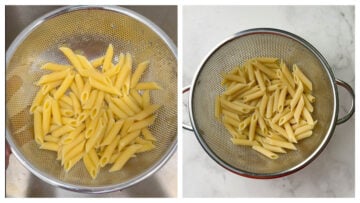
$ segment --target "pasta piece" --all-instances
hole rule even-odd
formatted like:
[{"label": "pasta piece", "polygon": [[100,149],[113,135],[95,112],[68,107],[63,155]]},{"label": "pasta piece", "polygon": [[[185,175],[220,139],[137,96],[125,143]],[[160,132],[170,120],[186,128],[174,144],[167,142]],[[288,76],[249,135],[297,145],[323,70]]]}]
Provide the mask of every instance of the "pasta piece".
[{"label": "pasta piece", "polygon": [[34,112],[34,129],[35,141],[39,144],[41,145],[44,141],[43,125],[42,122],[42,114],[39,109],[41,107],[38,107]]},{"label": "pasta piece", "polygon": [[265,117],[265,111],[268,104],[268,97],[265,93],[263,97],[261,100],[259,111],[261,116],[264,117]]},{"label": "pasta piece", "polygon": [[116,88],[109,86],[108,86],[99,82],[91,77],[89,79],[90,84],[92,87],[105,92],[116,95],[121,96],[120,90],[119,92]]},{"label": "pasta piece", "polygon": [[134,98],[134,99],[139,106],[144,108],[144,106],[142,104],[142,96],[138,93],[139,92],[133,89],[131,89],[130,92],[131,97]]},{"label": "pasta piece", "polygon": [[131,157],[134,154],[140,149],[142,148],[142,145],[136,144],[135,144],[126,148],[123,153],[122,152],[116,160],[112,167],[110,168],[109,172],[112,172],[117,171],[122,169],[125,164]]},{"label": "pasta piece", "polygon": [[67,69],[63,71],[50,73],[50,74],[42,76],[38,82],[37,81],[37,85],[43,85],[43,84],[52,82],[57,81],[63,80],[71,71],[69,67],[68,69]]},{"label": "pasta piece", "polygon": [[272,117],[273,111],[274,95],[271,95],[267,104],[266,109],[266,116],[264,116],[268,119],[270,119]]},{"label": "pasta piece", "polygon": [[104,58],[102,71],[105,72],[109,70],[111,66],[111,62],[113,57],[114,52],[113,49],[113,45],[111,44],[110,43],[106,51]]},{"label": "pasta piece", "polygon": [[252,145],[252,149],[253,149],[258,152],[262,154],[271,159],[277,159],[278,157],[278,155],[260,146],[258,146],[254,145],[253,147]]},{"label": "pasta piece", "polygon": [[303,87],[301,83],[300,83],[297,89],[296,88],[296,92],[290,104],[291,110],[295,109],[295,107],[300,99],[300,98],[302,95],[303,91]]},{"label": "pasta piece", "polygon": [[42,126],[44,135],[48,133],[50,128],[51,121],[51,117],[52,105],[51,99],[50,97],[46,99],[43,106],[42,124]]},{"label": "pasta piece", "polygon": [[87,154],[85,154],[83,158],[83,161],[86,168],[88,172],[92,178],[93,179],[95,179],[98,173],[98,169],[97,168],[90,158],[91,157]]},{"label": "pasta piece", "polygon": [[277,140],[269,138],[265,138],[264,141],[265,142],[268,144],[281,147],[284,148],[290,149],[292,150],[296,150],[296,146],[295,148],[294,144],[287,142]]},{"label": "pasta piece", "polygon": [[62,126],[62,121],[61,114],[59,106],[58,101],[57,101],[53,99],[51,99],[51,107],[53,119],[54,123],[60,126],[61,124]]},{"label": "pasta piece", "polygon": [[43,95],[46,95],[47,94],[52,90],[61,85],[62,81],[60,80],[56,81],[55,81],[44,84],[41,88],[41,91]]},{"label": "pasta piece", "polygon": [[296,141],[295,135],[289,123],[285,123],[284,125],[286,132],[288,136],[288,141],[293,143],[297,143],[297,139]]},{"label": "pasta piece", "polygon": [[309,111],[305,108],[303,108],[302,115],[308,123],[308,124],[313,125],[314,125],[314,121]]},{"label": "pasta piece", "polygon": [[262,143],[262,146],[266,149],[272,152],[281,153],[286,153],[286,152],[283,148],[276,146],[271,145],[266,143]]},{"label": "pasta piece", "polygon": [[142,75],[146,69],[147,68],[148,68],[150,62],[149,61],[145,61],[145,62],[140,63],[134,73],[131,79],[131,83],[130,87],[132,88],[136,88],[135,87],[140,79]]},{"label": "pasta piece", "polygon": [[296,136],[297,141],[298,140],[301,140],[309,137],[312,136],[313,132],[314,131],[308,131],[304,132]]},{"label": "pasta piece", "polygon": [[293,79],[292,75],[289,70],[285,63],[282,60],[280,64],[281,70],[282,72],[289,84],[290,84],[291,88],[295,88],[295,83]]},{"label": "pasta piece", "polygon": [[115,84],[115,88],[117,89],[121,89],[124,83],[125,83],[125,79],[128,77],[131,72],[131,68],[132,60],[131,55],[127,53],[125,56],[125,60],[124,65],[120,70],[120,71],[117,76]]},{"label": "pasta piece", "polygon": [[160,108],[160,105],[150,105],[140,112],[132,117],[134,120],[139,121],[137,120],[142,120],[151,115],[157,110]]},{"label": "pasta piece", "polygon": [[68,65],[65,65],[53,63],[49,62],[50,63],[47,63],[41,66],[40,69],[44,70],[48,70],[56,72],[63,71],[70,68],[71,70],[72,66]]},{"label": "pasta piece", "polygon": [[45,95],[40,91],[38,91],[34,99],[31,107],[30,108],[30,113],[33,113],[37,107],[39,107],[41,104],[46,95]]},{"label": "pasta piece", "polygon": [[248,125],[249,127],[250,122],[251,124],[252,117],[247,117],[247,118],[240,122],[238,126],[238,127],[240,130],[244,130]]},{"label": "pasta piece", "polygon": [[75,77],[75,82],[76,86],[79,91],[79,93],[82,92],[82,91],[84,87],[84,82],[80,74],[76,74]]},{"label": "pasta piece", "polygon": [[101,90],[98,94],[94,104],[90,112],[90,116],[93,120],[97,116],[100,111],[100,109],[103,103],[104,97],[104,92],[102,91]]},{"label": "pasta piece", "polygon": [[141,129],[149,126],[153,124],[155,120],[155,116],[149,116],[149,117],[143,120],[136,122],[135,121],[131,127],[130,127],[128,131],[129,133],[137,130],[141,130]]},{"label": "pasta piece", "polygon": [[88,153],[94,146],[96,143],[100,138],[105,128],[105,124],[103,123],[102,119],[99,119],[97,126],[93,134],[91,135],[86,143],[85,147],[85,151]]},{"label": "pasta piece", "polygon": [[311,92],[312,90],[312,84],[310,80],[306,77],[298,67],[295,63],[293,66],[293,70],[294,74],[296,74],[298,78],[299,78],[306,88],[308,88]]},{"label": "pasta piece", "polygon": [[300,126],[302,127],[295,128],[295,134],[296,136],[300,134],[313,129],[314,127],[314,125],[304,124],[306,125]]},{"label": "pasta piece", "polygon": [[92,61],[91,62],[92,67],[96,68],[100,67],[103,63],[104,59],[104,56],[100,56],[102,57],[99,57],[95,59]]},{"label": "pasta piece", "polygon": [[284,108],[285,100],[287,92],[287,87],[284,87],[281,91],[279,97],[278,103],[277,104],[277,108],[278,112],[283,112]]},{"label": "pasta piece", "polygon": [[141,111],[141,109],[134,100],[135,99],[133,99],[130,97],[126,95],[124,95],[123,98],[123,100],[131,110],[135,113],[137,113]]},{"label": "pasta piece", "polygon": [[247,84],[240,83],[238,84],[237,84],[227,90],[222,94],[227,95],[232,95],[237,92],[242,90],[244,88],[248,86]]},{"label": "pasta piece", "polygon": [[71,132],[65,136],[64,139],[62,139],[61,143],[64,144],[68,144],[72,142],[76,137],[80,135],[80,134],[85,128],[85,124],[81,124],[78,126],[73,130],[68,131]]},{"label": "pasta piece", "polygon": [[257,115],[258,114],[253,114],[251,118],[250,126],[249,131],[249,140],[252,141],[254,140],[256,127],[258,118]]},{"label": "pasta piece", "polygon": [[41,144],[40,149],[48,150],[53,151],[58,151],[59,147],[60,146],[56,143],[52,142],[45,142]]},{"label": "pasta piece", "polygon": [[245,139],[241,139],[231,138],[232,143],[236,145],[252,146],[259,146],[259,143],[256,141],[252,141]]},{"label": "pasta piece", "polygon": [[120,109],[113,103],[109,103],[109,109],[111,109],[112,113],[114,113],[118,118],[123,119],[128,117],[129,116]]},{"label": "pasta piece", "polygon": [[74,72],[70,72],[66,77],[59,88],[57,90],[54,95],[54,98],[57,99],[58,99],[64,95],[64,94],[71,85],[75,76],[75,73]]},{"label": "pasta piece", "polygon": [[160,86],[155,82],[140,82],[142,83],[138,83],[135,88],[135,89],[140,90],[160,90],[163,88]]},{"label": "pasta piece", "polygon": [[107,134],[101,144],[101,146],[105,146],[111,144],[116,136],[120,131],[121,127],[123,126],[124,122],[123,120],[118,120],[120,121],[115,122],[114,126],[111,129],[109,133],[110,134]]},{"label": "pasta piece", "polygon": [[272,79],[277,77],[274,71],[268,68],[262,64],[258,61],[256,61],[252,63],[255,67],[261,71]]},{"label": "pasta piece", "polygon": [[146,140],[154,141],[158,141],[157,140],[154,136],[150,131],[148,128],[143,128],[141,131],[142,134]]},{"label": "pasta piece", "polygon": [[250,101],[258,98],[263,96],[265,93],[265,91],[261,90],[260,91],[253,93],[249,95],[244,96],[243,98],[245,102],[249,102]]},{"label": "pasta piece", "polygon": [[63,126],[53,131],[51,134],[53,137],[60,137],[65,134],[69,132],[74,130],[74,128],[70,126],[66,125],[64,126]]},{"label": "pasta piece", "polygon": [[140,130],[136,130],[138,131],[134,131],[126,135],[125,137],[121,138],[118,144],[118,151],[120,151],[132,141],[140,135]]},{"label": "pasta piece", "polygon": [[302,96],[300,99],[300,100],[297,105],[294,112],[294,118],[297,124],[298,122],[299,124],[300,117],[304,107],[304,100]]},{"label": "pasta piece", "polygon": [[292,111],[290,111],[290,112],[286,114],[279,119],[279,125],[281,126],[285,124],[287,122],[294,116],[294,112]]},{"label": "pasta piece", "polygon": [[108,145],[107,146],[105,149],[104,154],[101,156],[100,161],[100,166],[103,167],[110,161],[111,157],[111,156],[115,150],[115,149],[117,146],[120,139],[120,137],[118,136],[114,138],[116,139],[114,140]]},{"label": "pasta piece", "polygon": [[265,84],[261,74],[258,70],[256,70],[254,71],[257,83],[258,83],[261,90],[264,91],[266,90]]},{"label": "pasta piece", "polygon": [[255,81],[255,76],[253,67],[251,63],[246,63],[245,67],[246,67],[247,72],[248,70],[248,77],[250,81]]}]

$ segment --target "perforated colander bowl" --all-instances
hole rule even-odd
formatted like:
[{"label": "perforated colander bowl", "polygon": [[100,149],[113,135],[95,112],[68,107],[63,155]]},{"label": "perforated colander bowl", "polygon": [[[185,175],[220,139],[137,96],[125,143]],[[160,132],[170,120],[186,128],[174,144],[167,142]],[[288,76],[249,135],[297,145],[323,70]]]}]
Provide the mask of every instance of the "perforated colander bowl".
[{"label": "perforated colander bowl", "polygon": [[[299,170],[311,162],[323,150],[330,139],[336,125],[344,122],[350,118],[354,111],[354,102],[348,114],[342,118],[338,120],[338,100],[337,85],[343,86],[352,96],[354,100],[354,94],[352,88],[341,80],[335,79],[331,70],[324,57],[312,46],[300,37],[285,31],[266,28],[258,28],[240,32],[230,37],[216,47],[205,59],[198,69],[191,86],[184,90],[190,90],[189,105],[190,118],[192,127],[184,125],[185,129],[193,130],[200,144],[212,159],[225,168],[237,174],[254,178],[272,178],[284,176]],[[313,132],[313,136],[300,142],[296,145],[298,149],[279,156],[278,160],[271,160],[248,147],[235,146],[230,139],[230,135],[222,124],[215,119],[214,113],[216,96],[221,94],[225,89],[221,84],[222,78],[222,73],[228,72],[235,67],[252,58],[261,57],[275,57],[283,59],[288,65],[297,64],[313,83],[313,94],[316,98],[313,116],[318,122]]]},{"label": "perforated colander bowl", "polygon": [[[12,43],[6,54],[6,137],[15,155],[30,171],[43,180],[54,185],[77,191],[98,193],[123,189],[143,180],[159,169],[169,159],[176,149],[177,137],[177,58],[176,47],[163,31],[143,16],[126,9],[118,7],[100,7],[76,6],[61,8],[39,18],[25,29]],[[157,119],[150,129],[157,139],[155,150],[140,154],[135,158],[131,159],[121,171],[109,173],[108,168],[102,169],[95,180],[91,179],[82,163],[79,163],[67,173],[56,159],[56,153],[40,150],[33,138],[33,117],[28,111],[38,89],[34,84],[46,71],[40,70],[40,66],[47,62],[54,62],[68,65],[67,59],[59,52],[58,48],[65,45],[76,51],[80,51],[90,59],[104,55],[107,47],[110,43],[114,46],[115,56],[128,52],[132,54],[134,65],[146,60],[150,60],[150,67],[143,76],[143,81],[156,81],[164,90],[151,92],[152,103],[163,105],[157,113]]]}]

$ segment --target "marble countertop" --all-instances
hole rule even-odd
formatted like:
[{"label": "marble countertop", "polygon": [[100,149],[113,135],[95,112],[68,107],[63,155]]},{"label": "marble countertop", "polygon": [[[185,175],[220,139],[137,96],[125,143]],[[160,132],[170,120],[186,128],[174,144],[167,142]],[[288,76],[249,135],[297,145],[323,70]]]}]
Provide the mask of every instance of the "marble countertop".
[{"label": "marble countertop", "polygon": [[[335,77],[345,81],[355,88],[354,59],[354,7],[350,6],[184,6],[183,11],[183,86],[190,85],[197,68],[206,55],[220,42],[230,35],[246,29],[258,27],[270,27],[286,30],[302,37],[318,49],[327,60],[333,70]],[[184,131],[183,136],[183,197],[354,197],[355,173],[354,145],[355,141],[355,116],[343,124],[337,126],[331,141],[317,159],[300,171],[286,177],[269,180],[257,180],[241,177],[227,171],[213,161],[203,150],[192,132]],[[345,114],[351,101],[350,97],[343,89],[339,87],[340,109],[340,116]],[[184,110],[184,120],[188,123],[188,113]],[[186,97],[182,101],[187,102]]]}]

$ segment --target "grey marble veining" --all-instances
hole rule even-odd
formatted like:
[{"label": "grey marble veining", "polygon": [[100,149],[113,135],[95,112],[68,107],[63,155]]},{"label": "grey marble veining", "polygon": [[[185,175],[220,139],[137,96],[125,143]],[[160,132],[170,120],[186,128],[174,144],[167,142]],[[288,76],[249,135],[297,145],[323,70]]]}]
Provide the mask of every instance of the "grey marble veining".
[{"label": "grey marble veining", "polygon": [[[184,6],[183,11],[183,86],[190,84],[198,67],[206,55],[219,43],[227,37],[235,33],[246,29],[258,27],[269,27],[283,29],[300,36],[312,44],[326,58],[334,73],[335,77],[345,81],[355,88],[354,59],[355,46],[354,31],[354,6]],[[355,181],[354,146],[355,123],[354,116],[348,122],[337,126],[333,136],[326,148],[315,161],[300,171],[286,177],[270,180],[257,180],[241,177],[227,171],[213,161],[203,150],[192,132],[183,131],[183,193],[185,197],[353,197]],[[351,102],[350,95],[339,87],[340,109],[340,116],[344,115]],[[183,111],[185,123],[188,119],[187,110]],[[185,96],[183,102],[188,102]]]}]

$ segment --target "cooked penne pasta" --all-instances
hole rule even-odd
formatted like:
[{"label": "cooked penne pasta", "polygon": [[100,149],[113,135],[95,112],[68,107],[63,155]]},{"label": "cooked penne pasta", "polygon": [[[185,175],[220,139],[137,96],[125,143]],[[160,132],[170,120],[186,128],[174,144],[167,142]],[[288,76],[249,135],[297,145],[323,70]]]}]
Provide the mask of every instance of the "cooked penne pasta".
[{"label": "cooked penne pasta", "polygon": [[138,150],[142,148],[142,145],[136,144],[135,144],[126,148],[123,153],[120,153],[119,157],[118,157],[113,165],[110,169],[109,172],[112,172],[117,171],[122,169],[127,161],[131,158],[131,156],[135,154]]},{"label": "cooked penne pasta", "polygon": [[135,88],[142,75],[144,72],[148,67],[150,63],[149,61],[145,61],[145,62],[140,63],[136,69],[133,75],[132,74],[131,83],[130,87],[132,88]]},{"label": "cooked penne pasta", "polygon": [[64,95],[64,94],[71,85],[75,76],[75,73],[71,71],[66,77],[60,86],[56,91],[53,98],[58,99]]},{"label": "cooked penne pasta", "polygon": [[[286,153],[286,149],[295,150],[296,148],[293,143],[297,143],[301,139],[311,136],[313,128],[316,123],[309,112],[313,112],[313,105],[310,103],[315,101],[315,97],[311,94],[312,86],[311,82],[295,64],[293,66],[293,72],[290,71],[285,62],[279,59],[270,57],[261,57],[248,60],[243,66],[236,67],[227,73],[223,74],[223,84],[226,89],[221,95],[216,96],[215,107],[215,116],[225,127],[231,136],[231,140],[234,144],[246,146],[253,146],[253,149],[271,158],[279,158],[275,153]],[[272,156],[271,152],[277,156]],[[255,142],[260,145],[254,145]]]},{"label": "cooked penne pasta", "polygon": [[41,144],[44,142],[43,124],[42,123],[42,113],[40,111],[40,107],[38,107],[34,112],[34,135],[36,143]]},{"label": "cooked penne pasta", "polygon": [[113,49],[113,45],[111,44],[110,43],[106,51],[104,58],[102,72],[105,72],[109,70],[111,66],[111,62],[113,57],[114,52]]},{"label": "cooked penne pasta", "polygon": [[252,148],[253,149],[258,152],[262,154],[271,159],[277,159],[278,157],[278,155],[272,152],[271,151],[264,148],[260,146],[253,145]]},{"label": "cooked penne pasta", "polygon": [[138,83],[135,87],[135,89],[140,90],[160,90],[163,88],[160,86],[155,82],[140,82],[142,83]]},{"label": "cooked penne pasta", "polygon": [[259,143],[256,141],[252,141],[245,139],[243,139],[231,138],[232,143],[236,145],[240,145],[251,146],[259,146]]},{"label": "cooked penne pasta", "polygon": [[[148,127],[155,122],[155,114],[161,105],[152,104],[150,98],[150,90],[162,89],[157,83],[144,81],[139,83],[141,77],[150,64],[150,60],[140,63],[132,75],[133,63],[132,57],[129,53],[125,54],[120,54],[117,64],[113,65],[114,47],[110,44],[107,49],[105,55],[90,61],[83,55],[77,55],[70,48],[60,47],[59,49],[66,57],[70,63],[69,65],[56,64],[50,62],[43,65],[40,69],[52,71],[52,73],[42,76],[36,84],[40,88],[36,95],[30,108],[30,113],[34,113],[34,139],[41,149],[57,152],[56,160],[61,160],[61,164],[68,173],[81,159],[91,178],[95,179],[98,175],[101,168],[111,163],[110,171],[120,170],[130,158],[135,157],[139,153],[143,153],[155,149],[157,140]],[[239,76],[246,82],[246,74],[241,72]],[[244,104],[235,104],[245,109],[250,107]],[[246,137],[244,135],[239,136],[235,130],[238,139]]]},{"label": "cooked penne pasta", "polygon": [[50,128],[51,120],[52,104],[51,99],[50,97],[45,100],[42,110],[42,125],[43,133],[44,135],[48,133]]},{"label": "cooked penne pasta", "polygon": [[296,76],[297,74],[297,76],[301,81],[304,85],[305,87],[311,91],[312,91],[312,83],[305,75],[298,67],[295,63],[293,66],[293,71]]},{"label": "cooked penne pasta", "polygon": [[37,85],[44,85],[44,84],[56,81],[58,81],[62,80],[68,76],[68,75],[71,71],[71,69],[69,68],[63,71],[50,73],[50,74],[42,76],[38,82],[37,81]]}]

